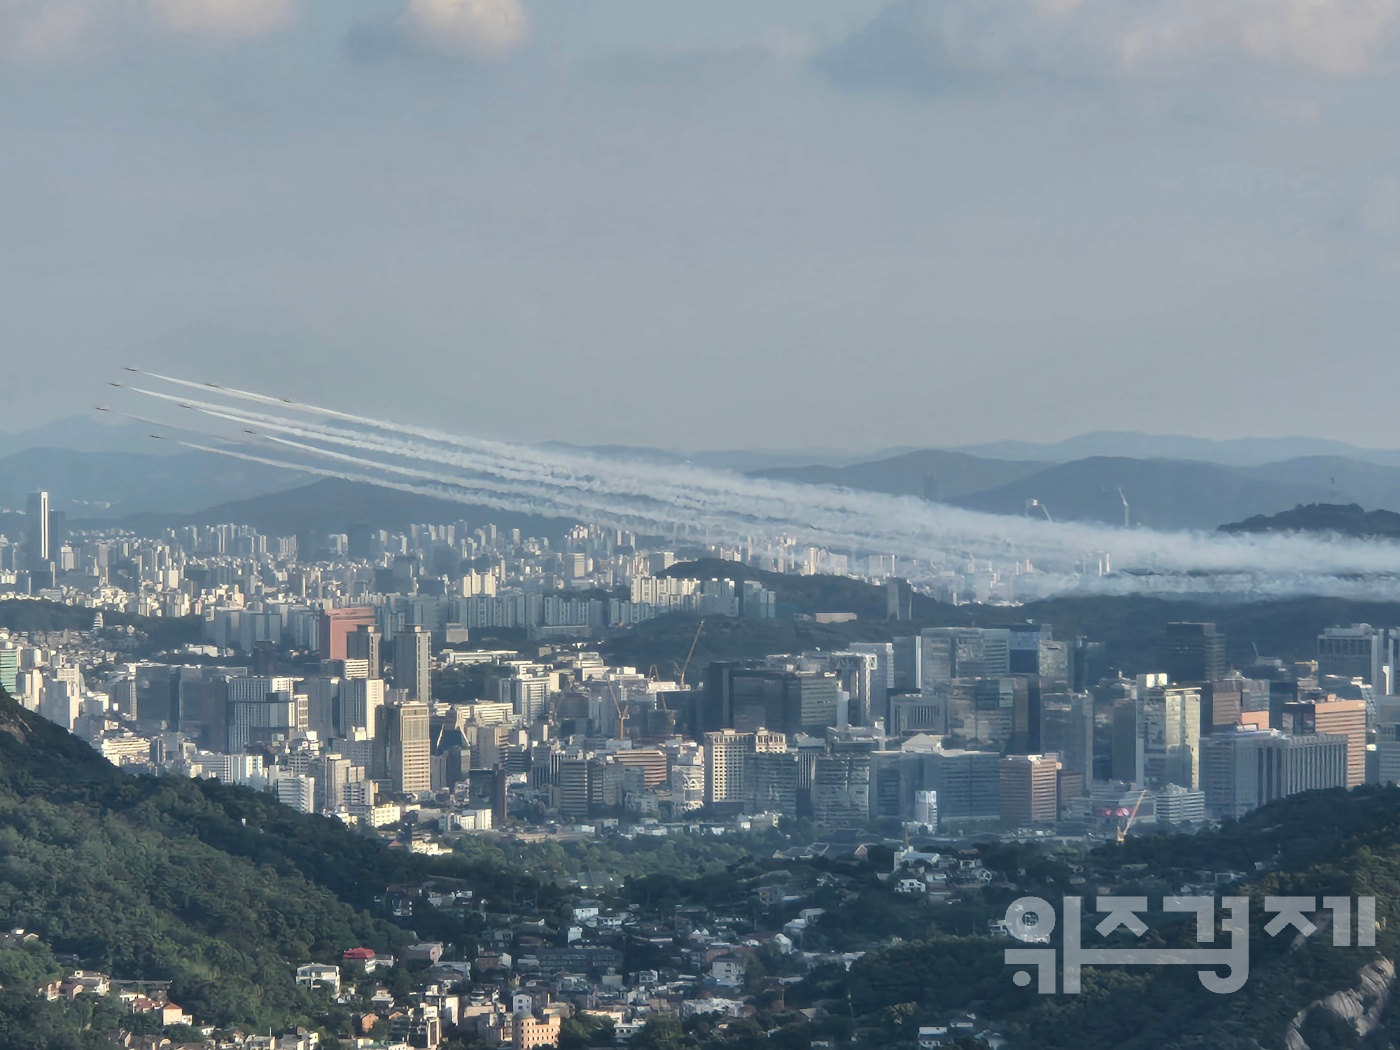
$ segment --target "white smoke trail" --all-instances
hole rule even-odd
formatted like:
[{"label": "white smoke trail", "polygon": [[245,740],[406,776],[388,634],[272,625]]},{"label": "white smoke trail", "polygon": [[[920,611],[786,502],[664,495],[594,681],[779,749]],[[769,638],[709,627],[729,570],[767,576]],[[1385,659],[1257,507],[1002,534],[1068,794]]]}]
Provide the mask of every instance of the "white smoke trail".
[{"label": "white smoke trail", "polygon": [[[155,380],[202,391],[198,401],[139,387],[134,392],[191,409],[181,429],[216,435],[218,421],[259,430],[259,438],[280,445],[292,459],[255,456],[203,444],[201,449],[300,471],[380,484],[417,494],[665,534],[677,526],[720,542],[783,542],[824,547],[850,554],[892,554],[921,563],[923,573],[961,567],[969,560],[1004,564],[1029,558],[1041,573],[1042,589],[1089,589],[1118,592],[1211,591],[1222,589],[1265,597],[1296,593],[1400,597],[1400,547],[1388,543],[1281,535],[1231,536],[1034,521],[932,505],[910,498],[761,479],[687,465],[661,464],[485,440],[369,418],[247,391],[145,373]],[[1076,563],[1107,551],[1117,572],[1104,578],[1079,574]]]}]

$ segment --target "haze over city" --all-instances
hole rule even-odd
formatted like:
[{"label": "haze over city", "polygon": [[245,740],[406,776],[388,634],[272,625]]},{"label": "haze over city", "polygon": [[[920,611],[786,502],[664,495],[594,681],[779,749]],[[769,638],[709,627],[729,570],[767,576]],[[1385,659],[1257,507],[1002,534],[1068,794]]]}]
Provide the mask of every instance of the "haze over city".
[{"label": "haze over city", "polygon": [[1399,0],[0,0],[0,390],[0,1050],[1396,1050],[1400,1034],[1400,425],[1392,406],[1400,267]]}]

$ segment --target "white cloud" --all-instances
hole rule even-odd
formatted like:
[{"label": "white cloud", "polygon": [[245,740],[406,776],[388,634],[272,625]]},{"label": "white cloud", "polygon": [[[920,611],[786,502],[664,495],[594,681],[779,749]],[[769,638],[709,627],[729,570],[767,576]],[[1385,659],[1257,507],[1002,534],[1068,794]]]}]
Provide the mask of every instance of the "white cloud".
[{"label": "white cloud", "polygon": [[521,0],[409,0],[404,14],[413,33],[432,46],[453,50],[464,50],[480,57],[500,57],[521,46],[529,35],[529,22]]},{"label": "white cloud", "polygon": [[244,37],[258,35],[284,25],[291,17],[294,0],[148,0],[148,9],[158,22],[176,31],[228,37]]},{"label": "white cloud", "polygon": [[1374,70],[1400,27],[1400,0],[1170,0],[1126,29],[1119,37],[1119,56],[1127,68],[1165,57],[1181,57],[1211,51],[1236,51],[1266,62],[1296,66],[1330,76],[1357,76]]}]

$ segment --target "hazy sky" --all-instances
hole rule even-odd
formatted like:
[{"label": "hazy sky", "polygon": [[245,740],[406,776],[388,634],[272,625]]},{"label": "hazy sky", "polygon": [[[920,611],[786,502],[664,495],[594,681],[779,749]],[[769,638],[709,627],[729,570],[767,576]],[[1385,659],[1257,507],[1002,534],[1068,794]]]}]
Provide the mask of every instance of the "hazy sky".
[{"label": "hazy sky", "polygon": [[1400,329],[1400,0],[539,0],[0,0],[0,333],[8,430],[87,410],[125,363],[509,439],[650,444],[674,447],[952,445],[1004,437],[1054,439],[1101,427],[1228,436],[1304,433],[1400,447],[1400,417],[1386,392],[1400,377],[1394,337]]}]

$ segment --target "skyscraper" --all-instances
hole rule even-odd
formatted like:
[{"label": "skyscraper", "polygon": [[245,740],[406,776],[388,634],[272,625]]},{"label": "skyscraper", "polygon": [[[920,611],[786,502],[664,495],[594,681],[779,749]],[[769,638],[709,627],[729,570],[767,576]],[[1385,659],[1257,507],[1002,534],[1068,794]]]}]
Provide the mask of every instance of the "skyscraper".
[{"label": "skyscraper", "polygon": [[375,678],[362,679],[345,679],[340,682],[338,713],[335,721],[336,735],[344,737],[354,737],[358,729],[368,737],[378,730],[378,713],[384,702],[385,692],[383,679]]},{"label": "skyscraper", "polygon": [[371,625],[376,624],[376,609],[372,606],[348,606],[323,610],[320,617],[319,630],[320,653],[322,660],[346,660],[348,636],[362,624]]},{"label": "skyscraper", "polygon": [[1311,734],[1289,735],[1273,730],[1251,731],[1242,730],[1231,733],[1217,733],[1203,740],[1202,781],[1207,809],[1216,818],[1237,818],[1264,804],[1302,791],[1343,786],[1347,778],[1346,740],[1339,736]]},{"label": "skyscraper", "polygon": [[432,697],[432,662],[430,646],[431,634],[421,626],[416,625],[406,628],[395,636],[394,684],[396,688],[405,690],[410,700],[430,701]]},{"label": "skyscraper", "polygon": [[1328,627],[1317,638],[1318,675],[1334,675],[1345,678],[1359,678],[1376,689],[1378,694],[1391,695],[1396,691],[1393,679],[1400,650],[1400,630],[1373,627],[1368,624],[1354,624],[1348,627]]},{"label": "skyscraper", "polygon": [[784,734],[763,730],[741,733],[728,728],[722,731],[705,734],[705,802],[708,806],[743,803],[746,796],[745,773],[745,756],[757,753],[786,752],[787,746]]},{"label": "skyscraper", "polygon": [[1159,665],[1173,683],[1197,683],[1215,681],[1226,675],[1225,637],[1217,631],[1215,623],[1172,622],[1168,623],[1159,653]]},{"label": "skyscraper", "polygon": [[1334,735],[1346,740],[1346,772],[1345,787],[1355,787],[1365,782],[1367,730],[1366,721],[1366,704],[1364,700],[1342,700],[1329,697],[1321,700],[1303,700],[1286,703],[1283,708],[1283,729],[1296,735],[1307,734]]},{"label": "skyscraper", "polygon": [[377,735],[376,744],[382,778],[389,780],[395,792],[411,795],[432,790],[431,767],[430,707],[426,701],[410,700],[385,706],[379,710],[380,731]]},{"label": "skyscraper", "polygon": [[378,626],[372,623],[359,623],[346,637],[346,650],[345,659],[350,660],[365,660],[368,666],[368,678],[379,678],[381,666],[381,632]]},{"label": "skyscraper", "polygon": [[52,559],[50,511],[50,497],[48,491],[39,491],[30,494],[27,501],[26,530],[27,552],[28,561],[31,568],[40,568],[47,565]]},{"label": "skyscraper", "polygon": [[1001,759],[999,772],[1001,816],[1004,821],[1015,824],[1054,823],[1058,816],[1058,774],[1061,766],[1054,756],[1038,755],[1012,755]]}]

